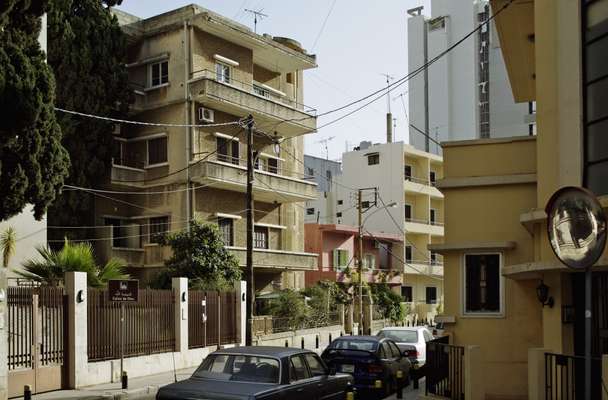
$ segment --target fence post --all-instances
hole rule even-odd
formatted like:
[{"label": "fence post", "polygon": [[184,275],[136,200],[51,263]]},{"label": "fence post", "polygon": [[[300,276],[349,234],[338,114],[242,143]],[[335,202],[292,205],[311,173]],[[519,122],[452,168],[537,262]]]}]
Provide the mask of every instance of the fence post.
[{"label": "fence post", "polygon": [[65,275],[65,289],[68,300],[68,315],[64,316],[68,321],[68,335],[67,352],[69,356],[65,361],[68,365],[68,376],[69,388],[75,389],[86,385],[85,379],[88,373],[87,318],[87,304],[88,300],[87,289],[87,274],[84,272],[67,272]]},{"label": "fence post", "polygon": [[5,400],[8,396],[8,327],[8,290],[7,269],[3,268],[0,271],[0,292],[3,296],[0,296],[0,400]]},{"label": "fence post", "polygon": [[[602,354],[602,383],[603,385],[607,385],[607,391],[608,389],[608,355],[604,354],[603,356]],[[602,400],[608,400],[608,392],[605,390],[601,390],[602,394]]]},{"label": "fence post", "polygon": [[465,346],[464,353],[464,375],[465,399],[470,400],[485,400],[485,385],[483,373],[483,368],[482,364],[481,351],[479,346]]},{"label": "fence post", "polygon": [[246,281],[240,281],[235,283],[235,287],[237,299],[236,316],[235,315],[236,320],[237,340],[241,346],[246,346],[246,327],[247,321],[246,310],[247,300],[246,296],[247,290]]},{"label": "fence post", "polygon": [[528,351],[528,398],[531,400],[541,400],[545,398],[546,379],[545,378],[545,353],[549,351],[548,349],[540,348],[530,348]]},{"label": "fence post", "polygon": [[174,323],[175,335],[175,351],[181,353],[187,352],[188,348],[188,278],[172,278],[172,285],[174,300],[174,317],[175,319]]}]

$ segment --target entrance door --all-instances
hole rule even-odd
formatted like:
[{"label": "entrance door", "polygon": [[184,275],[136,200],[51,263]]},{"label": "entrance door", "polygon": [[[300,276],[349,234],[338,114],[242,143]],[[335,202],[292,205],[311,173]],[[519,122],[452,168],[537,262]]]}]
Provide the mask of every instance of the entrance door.
[{"label": "entrance door", "polygon": [[62,288],[50,287],[8,287],[8,339],[9,397],[23,396],[23,385],[30,385],[33,393],[40,393],[53,390],[61,389],[67,376],[64,364],[67,335],[66,323],[67,305],[66,299]]}]

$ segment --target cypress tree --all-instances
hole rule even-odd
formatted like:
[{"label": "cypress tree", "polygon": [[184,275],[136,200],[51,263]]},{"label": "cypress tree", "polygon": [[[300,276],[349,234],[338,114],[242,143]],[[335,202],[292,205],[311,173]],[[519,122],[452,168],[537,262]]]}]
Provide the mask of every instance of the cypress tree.
[{"label": "cypress tree", "polygon": [[47,10],[48,2],[40,0],[1,0],[0,5],[0,220],[5,220],[21,212],[26,204],[32,204],[35,218],[40,219],[61,188],[68,172],[69,162],[68,155],[61,143],[62,134],[61,129],[55,118],[54,103],[55,97],[55,81],[38,42],[41,25],[40,18]]}]

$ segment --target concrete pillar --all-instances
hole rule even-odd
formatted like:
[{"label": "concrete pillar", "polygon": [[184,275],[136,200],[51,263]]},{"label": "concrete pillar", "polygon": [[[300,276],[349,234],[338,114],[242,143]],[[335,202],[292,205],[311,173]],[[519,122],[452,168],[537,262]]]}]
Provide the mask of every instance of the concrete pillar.
[{"label": "concrete pillar", "polygon": [[68,376],[69,388],[75,389],[83,386],[86,384],[85,380],[88,373],[87,332],[87,274],[84,272],[67,272],[65,275],[65,289],[68,300],[68,360]]},{"label": "concrete pillar", "polygon": [[6,400],[8,396],[8,328],[7,289],[8,285],[7,274],[7,269],[3,268],[0,271],[0,400]]},{"label": "concrete pillar", "polygon": [[466,346],[464,354],[464,371],[465,399],[470,400],[485,400],[485,385],[482,362],[481,351],[479,346]]},{"label": "concrete pillar", "polygon": [[237,296],[236,318],[237,336],[238,343],[242,346],[246,346],[246,328],[247,320],[246,309],[247,299],[246,295],[247,291],[246,281],[240,281],[235,284],[235,289]]},{"label": "concrete pillar", "polygon": [[175,352],[185,353],[188,349],[188,278],[172,278],[172,287],[174,295],[175,317],[175,336],[176,340],[175,347]]},{"label": "concrete pillar", "polygon": [[528,351],[528,399],[533,400],[544,400],[545,396],[545,387],[546,383],[545,378],[545,353],[550,350],[543,348],[530,348]]},{"label": "concrete pillar", "polygon": [[[602,354],[602,379],[603,385],[608,385],[608,355],[604,354],[603,356]],[[608,400],[608,393],[606,390],[602,390],[602,400]]]}]

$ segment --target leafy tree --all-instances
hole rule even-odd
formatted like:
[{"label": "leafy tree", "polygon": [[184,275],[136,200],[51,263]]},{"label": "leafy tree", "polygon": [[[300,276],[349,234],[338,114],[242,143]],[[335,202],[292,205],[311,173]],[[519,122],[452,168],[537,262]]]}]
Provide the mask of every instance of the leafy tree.
[{"label": "leafy tree", "polygon": [[279,323],[278,325],[283,325],[292,329],[296,329],[301,328],[309,317],[309,309],[305,302],[301,293],[290,289],[281,291],[279,297],[273,302],[270,310],[273,317],[275,318],[284,319],[284,324]]},{"label": "leafy tree", "polygon": [[125,266],[123,261],[118,259],[110,259],[103,267],[96,264],[92,246],[88,243],[72,243],[66,240],[62,249],[58,251],[53,250],[46,247],[38,247],[37,250],[41,259],[31,259],[23,263],[24,271],[16,271],[18,275],[47,285],[57,286],[64,276],[65,272],[78,271],[87,273],[87,279],[89,287],[104,287],[110,279],[125,279],[129,277],[123,272]]},{"label": "leafy tree", "polygon": [[165,262],[167,269],[161,273],[152,286],[161,287],[170,287],[170,277],[185,277],[189,279],[189,286],[200,289],[211,290],[222,290],[230,288],[241,279],[241,271],[238,261],[235,256],[227,251],[219,230],[215,224],[203,224],[197,221],[192,221],[189,232],[183,231],[172,234],[163,240],[163,244],[171,246],[173,253],[172,257]]},{"label": "leafy tree", "polygon": [[55,81],[38,41],[41,26],[40,18],[48,8],[48,1],[38,0],[3,0],[0,5],[0,190],[2,194],[0,202],[0,220],[5,220],[21,212],[26,204],[32,204],[35,218],[40,220],[62,186],[69,167],[68,155],[61,143],[62,134],[61,129],[55,118],[54,104],[55,100]]},{"label": "leafy tree", "polygon": [[0,247],[2,251],[2,264],[4,268],[8,268],[10,261],[10,259],[14,254],[16,250],[16,241],[17,241],[15,229],[11,226],[6,229],[0,236]]},{"label": "leafy tree", "polygon": [[380,312],[387,318],[394,322],[402,321],[405,317],[404,310],[401,306],[402,298],[400,295],[394,292],[385,284],[376,284],[371,286],[372,296],[375,304],[380,308]]},{"label": "leafy tree", "polygon": [[[54,72],[57,82],[57,96],[56,103],[58,107],[101,116],[124,117],[133,101],[132,91],[129,87],[128,74],[125,64],[127,47],[126,38],[109,6],[120,4],[120,1],[85,0],[53,0],[48,11],[48,30],[49,52],[48,61]],[[67,184],[84,187],[97,187],[108,179],[111,168],[114,124],[106,121],[58,113],[58,120],[63,131],[63,144],[69,153],[72,164]],[[53,206],[49,215],[49,221],[54,225],[94,225],[93,214],[93,195],[79,191],[66,191]],[[78,230],[81,234],[86,235],[85,230]]]}]

